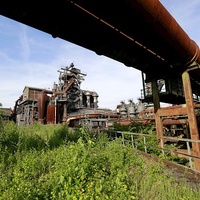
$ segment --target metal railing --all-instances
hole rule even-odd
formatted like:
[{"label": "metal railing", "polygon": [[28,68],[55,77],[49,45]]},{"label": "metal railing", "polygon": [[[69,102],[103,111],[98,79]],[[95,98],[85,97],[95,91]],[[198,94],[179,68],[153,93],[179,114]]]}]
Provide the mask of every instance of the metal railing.
[{"label": "metal railing", "polygon": [[[137,147],[142,145],[145,153],[149,153],[148,151],[150,148],[160,150],[162,153],[164,157],[167,151],[167,153],[170,153],[179,154],[183,156],[189,160],[189,167],[192,169],[194,169],[192,159],[200,159],[200,157],[193,155],[192,156],[191,144],[194,143],[200,143],[200,140],[195,140],[182,138],[174,137],[167,137],[165,136],[157,138],[157,136],[155,135],[139,133],[126,132],[122,131],[115,131],[111,133],[115,135],[112,137],[116,138],[121,137],[122,139],[122,145],[125,146],[126,146],[127,143],[132,146],[132,147],[137,149]],[[165,142],[167,142],[168,141],[174,143],[180,142],[184,142],[186,143],[186,147],[187,153],[185,153],[175,150],[183,150],[175,147],[173,149],[165,148]],[[156,146],[153,146],[149,144],[147,139],[148,137],[155,138],[155,141],[157,141]],[[161,144],[162,147],[159,147],[159,139]],[[143,139],[138,140],[138,137],[142,137]],[[124,137],[128,135],[130,137]]]}]

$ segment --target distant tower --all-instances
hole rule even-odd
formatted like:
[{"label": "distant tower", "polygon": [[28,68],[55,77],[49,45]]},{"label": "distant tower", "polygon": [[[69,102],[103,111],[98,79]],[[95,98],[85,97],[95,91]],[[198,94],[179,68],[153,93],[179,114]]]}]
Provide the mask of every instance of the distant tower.
[{"label": "distant tower", "polygon": [[122,117],[126,117],[127,115],[127,111],[126,106],[124,101],[121,101],[121,102],[120,115],[121,113]]},{"label": "distant tower", "polygon": [[86,94],[86,99],[87,97],[86,101],[87,107],[90,107],[90,95],[91,95],[89,91],[87,91]]},{"label": "distant tower", "polygon": [[93,99],[94,103],[94,108],[97,108],[98,106],[98,94],[95,92],[93,92],[92,94],[94,101]]},{"label": "distant tower", "polygon": [[128,112],[130,117],[134,117],[135,111],[135,105],[132,99],[130,99],[129,102]]}]

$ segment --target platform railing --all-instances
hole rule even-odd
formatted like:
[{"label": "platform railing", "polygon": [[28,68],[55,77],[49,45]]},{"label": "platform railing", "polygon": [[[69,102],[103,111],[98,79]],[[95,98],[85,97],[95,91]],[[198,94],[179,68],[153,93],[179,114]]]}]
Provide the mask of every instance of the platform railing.
[{"label": "platform railing", "polygon": [[[136,133],[120,131],[114,131],[113,133],[114,138],[118,138],[121,137],[122,139],[122,145],[125,146],[128,144],[137,149],[137,148],[139,145],[143,146],[144,150],[145,153],[149,153],[148,151],[150,148],[160,150],[164,157],[165,157],[166,153],[173,153],[179,155],[188,159],[189,161],[189,168],[194,169],[195,169],[193,165],[193,160],[191,159],[200,159],[200,157],[193,155],[192,154],[191,144],[194,143],[200,143],[200,140],[195,140],[183,138],[173,137],[169,137],[165,136],[157,138],[157,136],[155,135],[140,133]],[[168,142],[166,141],[173,142],[185,142],[186,144],[186,152],[180,152],[180,150],[184,150],[177,147],[172,149],[165,148],[165,142]],[[147,139],[148,137],[155,138],[155,141],[157,141],[157,145],[153,146],[149,144]],[[161,140],[161,142],[163,145],[163,147],[159,147],[158,142],[158,140]],[[138,140],[138,138],[137,136],[144,138],[142,140]],[[127,139],[127,135],[131,136]],[[137,142],[140,141],[140,143]]]}]

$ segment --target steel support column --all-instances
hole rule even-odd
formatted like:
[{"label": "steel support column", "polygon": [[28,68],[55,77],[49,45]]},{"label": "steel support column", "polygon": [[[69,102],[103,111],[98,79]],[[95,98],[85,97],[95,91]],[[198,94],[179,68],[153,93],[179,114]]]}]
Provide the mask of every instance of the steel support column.
[{"label": "steel support column", "polygon": [[64,107],[63,116],[63,117],[62,121],[65,122],[66,122],[67,118],[67,104],[65,103],[63,107]]},{"label": "steel support column", "polygon": [[[197,121],[196,117],[194,104],[193,99],[192,86],[191,88],[190,76],[188,72],[186,70],[182,75],[183,86],[184,90],[185,98],[187,109],[189,125],[191,139],[194,140],[199,140],[199,136],[198,129]],[[192,147],[193,151],[196,156],[200,157],[200,143],[192,143]],[[195,168],[196,170],[200,170],[200,160],[198,159],[194,159]]]},{"label": "steel support column", "polygon": [[153,80],[152,83],[152,92],[153,96],[154,110],[155,114],[156,130],[158,139],[159,139],[159,145],[162,149],[164,147],[164,143],[162,138],[161,141],[159,138],[161,137],[163,137],[163,127],[161,119],[158,110],[159,112],[160,106],[159,93],[158,91],[157,80]]}]

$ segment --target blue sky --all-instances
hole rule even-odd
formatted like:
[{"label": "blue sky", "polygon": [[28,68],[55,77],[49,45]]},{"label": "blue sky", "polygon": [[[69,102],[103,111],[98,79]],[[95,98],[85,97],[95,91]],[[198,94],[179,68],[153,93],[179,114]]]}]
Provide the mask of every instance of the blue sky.
[{"label": "blue sky", "polygon": [[[81,86],[82,89],[95,90],[99,95],[99,107],[115,109],[117,105],[123,100],[127,103],[129,99],[133,99],[134,102],[137,102],[137,98],[140,97],[140,90],[142,89],[141,72],[133,68],[127,67],[123,64],[104,56],[100,56],[91,51],[58,38],[54,38],[50,35],[40,31],[4,17],[0,15],[0,97],[0,101],[3,105],[3,107],[14,107],[15,102],[22,93],[25,86],[29,86],[43,88],[52,88],[54,82],[58,82],[58,74],[57,70],[68,65],[73,62],[77,68],[88,74]],[[200,16],[199,12],[200,8],[200,0],[161,0],[162,3],[182,27],[189,36],[200,46]]]}]

